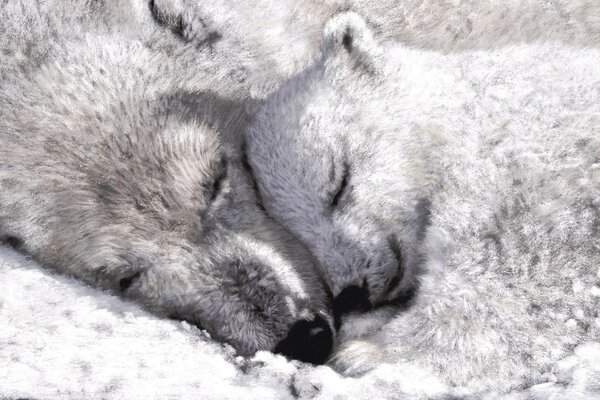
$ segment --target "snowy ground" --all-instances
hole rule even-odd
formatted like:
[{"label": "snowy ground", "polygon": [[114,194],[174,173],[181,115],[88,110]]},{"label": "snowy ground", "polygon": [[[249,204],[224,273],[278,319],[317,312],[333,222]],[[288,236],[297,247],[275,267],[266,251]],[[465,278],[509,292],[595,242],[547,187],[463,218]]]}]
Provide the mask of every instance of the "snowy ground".
[{"label": "snowy ground", "polygon": [[[130,304],[102,292],[89,288],[74,280],[55,274],[3,246],[0,250],[0,372],[0,398],[57,399],[229,399],[346,398],[350,395],[358,399],[385,398],[420,398],[479,397],[460,388],[448,388],[427,371],[400,364],[383,364],[361,377],[343,377],[327,366],[312,367],[263,352],[248,360],[236,356],[231,348],[212,342],[205,333],[183,322],[159,319]],[[538,384],[513,393],[502,394],[488,393],[488,398],[525,399],[574,399],[597,398],[600,386],[589,379],[600,372],[600,344],[589,344],[576,349],[573,355],[559,363],[547,383]]]},{"label": "snowy ground", "polygon": [[600,398],[600,341],[582,344],[572,350],[572,354],[554,364],[544,375],[544,380],[514,388],[500,387],[482,394],[472,387],[449,387],[437,378],[435,372],[402,362],[379,364],[363,375],[343,376],[328,366],[311,366],[263,351],[250,359],[239,358],[229,346],[213,342],[206,333],[184,322],[160,319],[142,310],[137,306],[43,267],[7,247],[0,246],[0,399],[278,399],[297,398],[418,399],[481,398],[516,399],[581,399]]},{"label": "snowy ground", "polygon": [[[382,366],[372,373],[357,379],[342,377],[326,366],[310,367],[263,351],[250,360],[235,356],[231,348],[212,342],[205,333],[183,322],[162,320],[112,296],[85,286],[74,280],[55,274],[3,246],[0,250],[0,280],[3,284],[0,299],[0,397],[45,399],[82,398],[137,399],[143,398],[230,399],[279,399],[317,396],[325,399],[352,392],[357,398],[370,398],[386,392],[391,395],[420,386],[430,395],[444,392],[445,387],[422,371],[403,370],[401,374],[395,366]],[[411,373],[411,380],[404,378]]]}]

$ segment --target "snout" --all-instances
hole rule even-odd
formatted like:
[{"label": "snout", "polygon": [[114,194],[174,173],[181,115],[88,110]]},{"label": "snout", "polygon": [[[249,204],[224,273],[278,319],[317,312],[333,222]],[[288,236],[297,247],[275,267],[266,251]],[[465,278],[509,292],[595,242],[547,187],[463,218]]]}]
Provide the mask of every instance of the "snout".
[{"label": "snout", "polygon": [[284,355],[289,358],[311,363],[314,364],[323,364],[327,359],[333,347],[333,338],[332,331],[327,322],[322,318],[318,316],[311,320],[302,320],[294,324],[284,339],[275,347],[274,352]]}]

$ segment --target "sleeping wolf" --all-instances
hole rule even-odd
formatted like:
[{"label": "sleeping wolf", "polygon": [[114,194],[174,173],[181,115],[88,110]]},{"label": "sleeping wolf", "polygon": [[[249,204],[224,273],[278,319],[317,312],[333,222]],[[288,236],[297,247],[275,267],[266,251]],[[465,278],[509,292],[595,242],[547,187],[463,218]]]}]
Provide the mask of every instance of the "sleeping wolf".
[{"label": "sleeping wolf", "polygon": [[[178,42],[168,43],[146,9],[148,19],[137,22],[155,30],[163,46],[149,47],[127,26],[138,19],[135,9],[129,19],[97,2],[44,1],[3,2],[1,7],[0,68],[0,237],[41,263],[135,301],[159,315],[187,320],[206,329],[215,339],[228,342],[245,355],[265,348],[307,361],[324,362],[332,346],[330,301],[328,292],[308,250],[259,208],[248,172],[243,169],[238,136],[246,118],[237,102],[211,92],[224,77],[211,72],[220,64],[201,48],[187,65],[184,57],[166,56],[161,50],[177,51]],[[183,68],[198,65],[193,71]]]},{"label": "sleeping wolf", "polygon": [[383,330],[369,325],[370,336],[361,340],[362,332],[343,330],[335,362],[342,370],[358,372],[379,361],[400,362],[432,369],[450,383],[468,383],[481,390],[492,381],[499,385],[504,378],[525,384],[543,380],[553,363],[568,355],[576,345],[600,340],[600,272],[600,139],[600,50],[561,46],[556,43],[511,47],[492,52],[469,52],[446,55],[380,43],[360,16],[349,12],[333,18],[326,27],[319,57],[268,98],[247,131],[248,162],[258,183],[260,198],[268,213],[301,238],[313,250],[335,295],[365,309],[392,302],[417,287],[416,294]]}]

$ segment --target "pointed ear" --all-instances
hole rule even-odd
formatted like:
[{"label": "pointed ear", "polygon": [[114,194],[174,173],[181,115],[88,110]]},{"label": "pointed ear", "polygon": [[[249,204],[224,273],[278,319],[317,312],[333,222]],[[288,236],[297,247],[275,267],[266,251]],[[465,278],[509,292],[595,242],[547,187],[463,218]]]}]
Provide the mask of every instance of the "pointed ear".
[{"label": "pointed ear", "polygon": [[161,25],[165,25],[175,29],[179,23],[179,21],[184,10],[183,5],[181,0],[149,0],[148,4],[153,18]]},{"label": "pointed ear", "polygon": [[321,46],[321,54],[325,61],[340,68],[344,66],[353,70],[358,68],[367,73],[377,75],[383,72],[386,63],[386,59],[382,48],[375,39],[371,30],[365,21],[359,14],[352,12],[344,12],[333,17],[326,23]]}]

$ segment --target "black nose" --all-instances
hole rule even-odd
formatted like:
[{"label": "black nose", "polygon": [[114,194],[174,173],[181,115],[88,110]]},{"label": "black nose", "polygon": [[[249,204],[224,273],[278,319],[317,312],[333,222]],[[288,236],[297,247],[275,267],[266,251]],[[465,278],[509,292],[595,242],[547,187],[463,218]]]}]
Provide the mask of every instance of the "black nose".
[{"label": "black nose", "polygon": [[290,358],[314,364],[323,364],[326,360],[332,349],[333,343],[332,331],[326,321],[322,317],[317,317],[312,321],[303,320],[296,323],[289,331],[287,337],[280,342],[276,347],[274,351]]},{"label": "black nose", "polygon": [[370,310],[372,306],[369,300],[369,292],[366,286],[360,287],[352,285],[343,289],[333,301],[333,310],[336,329],[338,329],[341,321],[341,317],[345,314],[356,311],[357,312],[364,312]]}]

